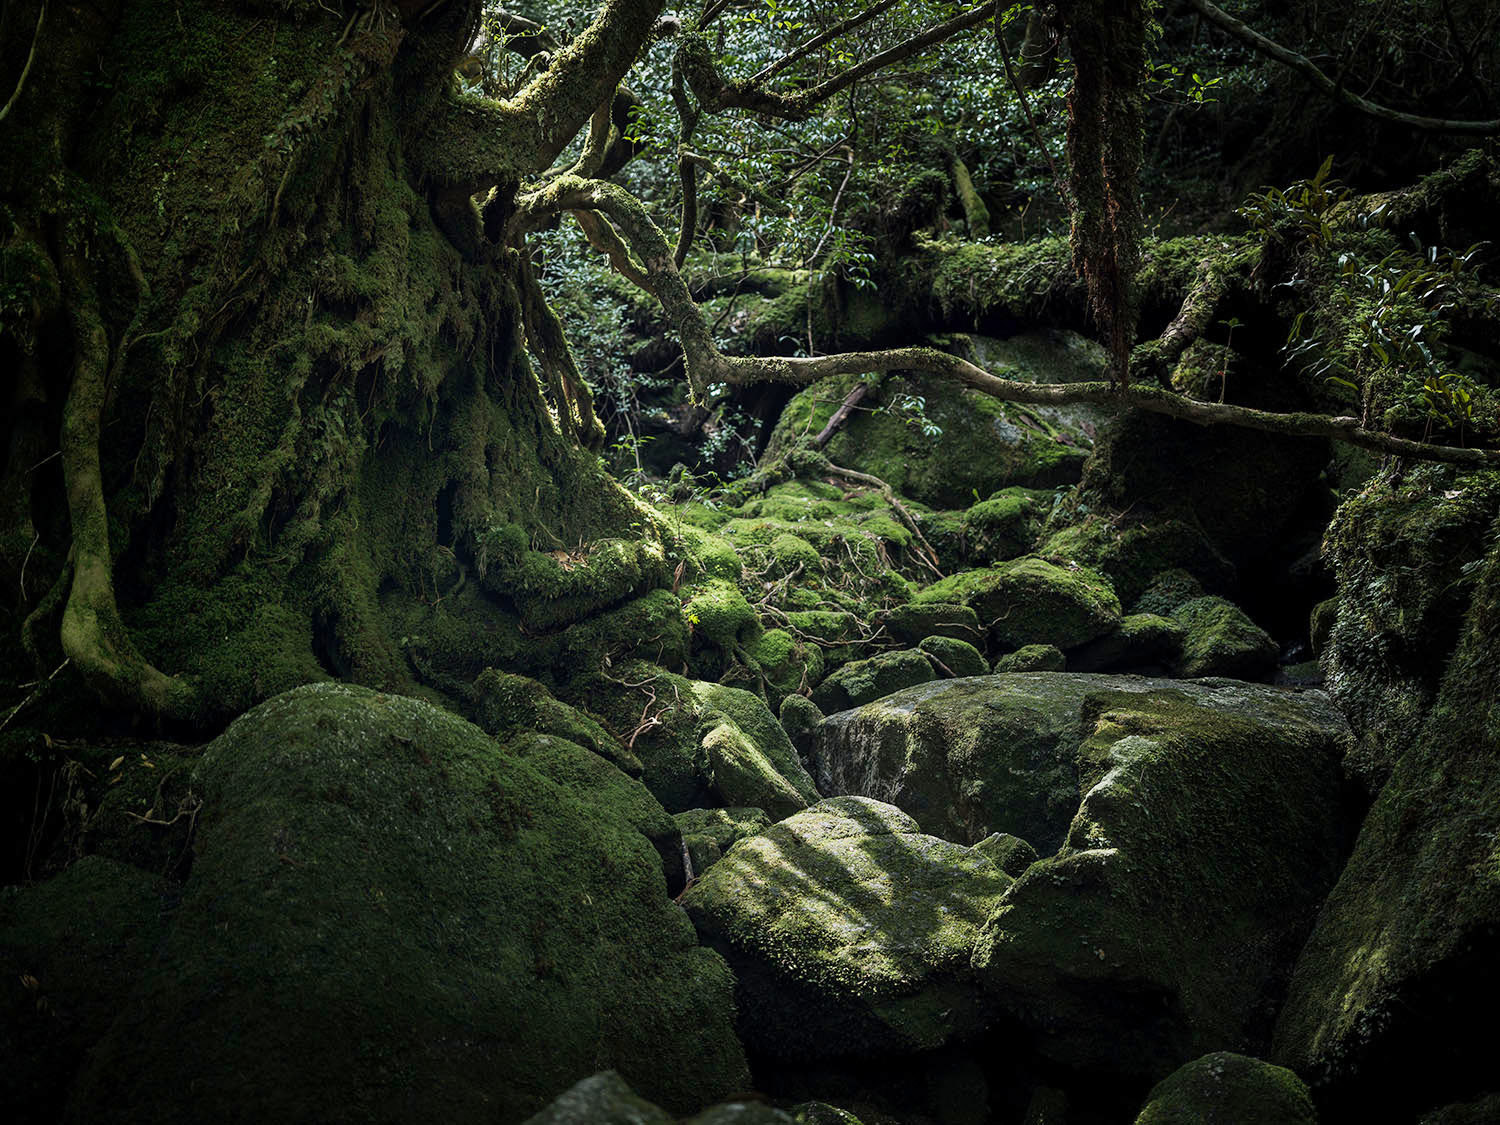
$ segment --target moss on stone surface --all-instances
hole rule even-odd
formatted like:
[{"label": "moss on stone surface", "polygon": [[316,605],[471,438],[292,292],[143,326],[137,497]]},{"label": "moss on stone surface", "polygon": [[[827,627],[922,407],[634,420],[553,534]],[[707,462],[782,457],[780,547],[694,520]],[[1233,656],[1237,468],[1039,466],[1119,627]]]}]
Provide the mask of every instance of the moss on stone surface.
[{"label": "moss on stone surface", "polygon": [[[1070,657],[1069,664],[1073,671],[1141,672],[1146,669],[1158,675],[1178,666],[1188,628],[1176,619],[1145,613],[1138,613],[1124,617],[1117,631],[1076,649]],[[1206,674],[1236,675],[1231,668],[1227,667],[1222,671],[1214,671]],[[1254,675],[1241,678],[1262,678]]]},{"label": "moss on stone surface", "polygon": [[1030,644],[996,658],[993,668],[994,674],[1054,671],[1059,672],[1066,670],[1067,659],[1064,653],[1053,644]]},{"label": "moss on stone surface", "polygon": [[974,850],[986,855],[1003,871],[1014,878],[1019,878],[1031,864],[1038,860],[1037,853],[1030,843],[1016,836],[1006,833],[992,833],[973,845]]},{"label": "moss on stone surface", "polygon": [[942,674],[958,677],[986,675],[989,671],[989,666],[982,653],[973,645],[966,641],[952,638],[935,636],[922,639],[917,649],[938,660],[947,671]]},{"label": "moss on stone surface", "polygon": [[1174,568],[1157,573],[1136,600],[1130,610],[1134,614],[1147,614],[1167,616],[1182,605],[1203,596],[1205,591],[1200,581],[1186,569]]},{"label": "moss on stone surface", "polygon": [[625,812],[608,800],[576,796],[463,721],[423,703],[345,686],[312,686],[278,697],[239,720],[206,751],[196,775],[204,797],[198,860],[166,941],[92,1057],[75,1096],[74,1112],[122,1120],[200,1120],[229,1105],[258,1118],[301,1117],[312,1104],[329,1120],[403,1120],[432,1113],[453,1120],[519,1119],[605,1060],[665,1104],[684,1110],[742,1086],[746,1069],[730,1028],[730,977],[720,960],[699,948],[664,892],[658,859]]},{"label": "moss on stone surface", "polygon": [[760,627],[754,611],[737,585],[725,579],[709,579],[685,589],[684,616],[695,633],[700,634],[711,644],[721,649],[730,650],[750,642]]},{"label": "moss on stone surface", "polygon": [[826,714],[847,710],[916,684],[935,679],[938,674],[924,652],[913,650],[903,650],[879,654],[844,665],[824,679],[812,693],[812,701]]},{"label": "moss on stone surface", "polygon": [[690,857],[694,876],[699,877],[723,856],[735,842],[747,836],[759,834],[770,826],[771,820],[761,809],[745,808],[687,810],[677,814],[674,818]]},{"label": "moss on stone surface", "polygon": [[1187,1063],[1153,1088],[1134,1125],[1317,1125],[1318,1116],[1307,1087],[1292,1071],[1260,1060],[1228,1052],[1217,1052]]},{"label": "moss on stone surface", "polygon": [[919,602],[895,607],[881,614],[877,621],[895,641],[905,644],[917,644],[926,638],[934,636],[952,637],[978,645],[984,638],[984,630],[975,609],[967,605],[936,602]]},{"label": "moss on stone surface", "polygon": [[998,564],[986,570],[969,571],[940,580],[920,591],[914,600],[917,604],[957,602],[972,607],[989,630],[991,643],[1003,651],[1034,643],[1053,644],[1064,650],[1104,635],[1118,626],[1121,614],[1119,601],[1107,579],[1082,566],[1059,566],[1039,557],[1031,556]]},{"label": "moss on stone surface", "polygon": [[1235,605],[1222,598],[1208,596],[1185,603],[1173,611],[1172,618],[1181,628],[1180,656],[1175,668],[1177,674],[1186,677],[1222,676],[1250,680],[1267,680],[1274,672],[1278,656],[1278,649],[1274,640]]},{"label": "moss on stone surface", "polygon": [[1036,553],[1046,558],[1089,566],[1108,578],[1126,605],[1144,597],[1144,592],[1163,571],[1186,572],[1213,589],[1220,590],[1233,586],[1237,579],[1235,567],[1204,534],[1195,519],[1161,518],[1148,522],[1091,517],[1047,536],[1038,546]]},{"label": "moss on stone surface", "polygon": [[[843,1057],[930,1048],[983,1024],[983,1013],[968,977],[967,964],[980,924],[1011,881],[986,858],[962,847],[920,834],[913,820],[893,807],[857,797],[828,800],[740,843],[685,895],[684,904],[703,936],[730,959],[737,972],[741,1032],[750,1049],[783,1059]],[[799,910],[785,910],[787,901],[797,901]]]},{"label": "moss on stone surface", "polygon": [[559,701],[541,684],[526,677],[487,668],[475,681],[472,690],[473,716],[477,726],[503,742],[524,732],[536,732],[554,736],[582,746],[614,764],[631,776],[638,777],[643,768],[639,760],[598,722],[579,710]]},{"label": "moss on stone surface", "polygon": [[1077,752],[1082,800],[1058,855],[1032,865],[991,917],[975,954],[975,967],[998,1003],[1029,1026],[1043,1055],[1089,1072],[1156,1081],[1190,1059],[1212,1050],[1264,1051],[1268,1011],[1274,1010],[1288,970],[1341,863],[1343,829],[1339,822],[1340,760],[1348,729],[1326,697],[1222,680],[1197,683],[1067,675],[1056,679],[1100,682],[1082,715],[1087,726]]}]

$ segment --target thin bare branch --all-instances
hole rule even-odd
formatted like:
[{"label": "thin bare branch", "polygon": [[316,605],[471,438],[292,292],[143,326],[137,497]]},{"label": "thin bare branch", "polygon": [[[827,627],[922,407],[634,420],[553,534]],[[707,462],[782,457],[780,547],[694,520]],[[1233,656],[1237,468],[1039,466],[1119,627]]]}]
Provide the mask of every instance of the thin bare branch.
[{"label": "thin bare branch", "polygon": [[813,37],[765,67],[749,80],[753,83],[761,83],[825,45],[857,28],[896,4],[896,0],[878,0],[872,6]]},{"label": "thin bare branch", "polygon": [[1377,104],[1347,89],[1324,73],[1310,59],[1271,40],[1206,0],[1189,0],[1190,5],[1206,19],[1257,51],[1298,72],[1323,94],[1346,103],[1373,117],[1429,131],[1488,136],[1500,134],[1500,120],[1459,120],[1411,114]]}]

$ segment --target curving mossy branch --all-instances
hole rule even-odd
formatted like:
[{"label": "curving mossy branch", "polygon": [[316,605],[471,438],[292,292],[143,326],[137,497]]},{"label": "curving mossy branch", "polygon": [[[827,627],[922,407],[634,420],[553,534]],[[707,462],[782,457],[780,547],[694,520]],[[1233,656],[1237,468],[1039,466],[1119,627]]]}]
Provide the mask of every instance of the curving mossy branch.
[{"label": "curving mossy branch", "polygon": [[[639,201],[616,184],[563,176],[547,186],[519,198],[514,230],[516,234],[560,211],[577,213],[592,244],[610,257],[617,270],[657,299],[682,342],[687,377],[694,396],[702,398],[714,384],[741,385],[772,383],[806,386],[834,376],[904,370],[945,378],[1001,401],[1054,406],[1085,403],[1136,408],[1203,425],[1227,424],[1287,436],[1329,439],[1387,454],[1472,467],[1500,466],[1500,450],[1437,445],[1368,429],[1355,418],[1306,412],[1279,413],[1231,404],[1200,401],[1156,386],[1102,382],[1039,384],[1003,378],[957,356],[926,347],[910,347],[806,357],[741,357],[724,355],[714,343],[711,329],[675,264],[667,238]],[[1210,294],[1194,292],[1189,303],[1210,304]],[[1196,320],[1203,314],[1194,307],[1178,319]],[[1168,339],[1163,346],[1169,350],[1177,343]]]}]

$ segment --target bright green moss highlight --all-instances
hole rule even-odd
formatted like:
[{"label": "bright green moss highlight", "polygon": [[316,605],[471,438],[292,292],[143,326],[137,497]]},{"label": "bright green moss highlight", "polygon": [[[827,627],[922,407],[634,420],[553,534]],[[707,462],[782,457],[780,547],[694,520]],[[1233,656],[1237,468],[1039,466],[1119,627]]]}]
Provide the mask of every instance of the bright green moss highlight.
[{"label": "bright green moss highlight", "polygon": [[918,603],[957,603],[969,606],[989,629],[992,642],[1001,649],[1012,649],[1035,643],[1053,644],[1065,649],[1102,636],[1118,626],[1121,614],[1119,601],[1108,581],[1096,572],[1080,566],[1060,566],[1039,557],[1031,556],[998,564],[990,569],[964,572],[938,581],[922,590],[914,600]]}]

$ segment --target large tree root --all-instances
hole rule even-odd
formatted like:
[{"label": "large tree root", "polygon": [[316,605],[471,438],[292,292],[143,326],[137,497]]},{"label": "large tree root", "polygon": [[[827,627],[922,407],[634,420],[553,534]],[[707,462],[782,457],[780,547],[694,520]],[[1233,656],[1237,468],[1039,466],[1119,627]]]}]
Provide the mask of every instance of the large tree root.
[{"label": "large tree root", "polygon": [[102,413],[107,395],[110,347],[94,289],[83,261],[74,253],[63,259],[61,272],[73,322],[77,362],[73,382],[62,414],[61,453],[73,538],[73,576],[59,632],[63,651],[93,691],[113,705],[166,718],[188,718],[195,709],[195,692],[182,680],[162,674],[138,653],[121,619],[114,592],[108,522],[99,449]]}]

